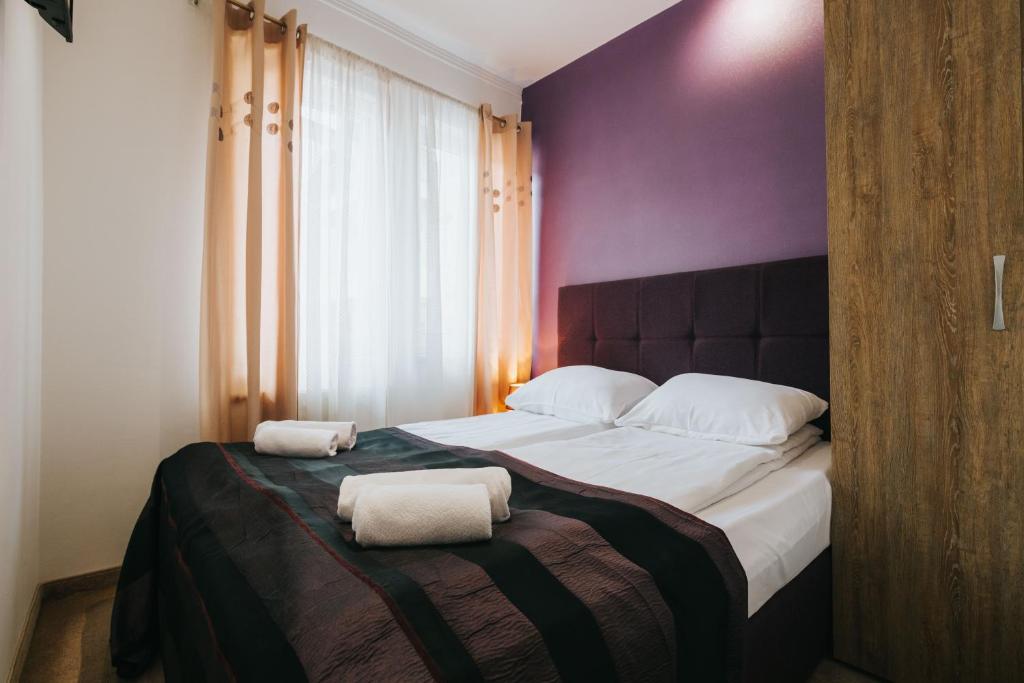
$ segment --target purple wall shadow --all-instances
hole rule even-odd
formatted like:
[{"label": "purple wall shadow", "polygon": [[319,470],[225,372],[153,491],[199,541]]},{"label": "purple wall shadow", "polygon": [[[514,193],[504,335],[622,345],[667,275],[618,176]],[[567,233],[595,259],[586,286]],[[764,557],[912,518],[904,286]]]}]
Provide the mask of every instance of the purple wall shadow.
[{"label": "purple wall shadow", "polygon": [[557,289],[564,285],[824,254],[827,247],[824,110],[823,8],[821,0],[685,0],[523,90],[523,118],[534,123],[534,187],[539,213],[539,267],[534,349],[534,375],[557,366]]}]

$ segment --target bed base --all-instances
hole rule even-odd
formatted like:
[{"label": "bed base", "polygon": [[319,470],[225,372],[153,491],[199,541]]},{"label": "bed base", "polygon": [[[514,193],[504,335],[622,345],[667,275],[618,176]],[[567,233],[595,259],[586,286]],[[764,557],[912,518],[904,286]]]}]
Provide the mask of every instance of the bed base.
[{"label": "bed base", "polygon": [[782,588],[759,610],[749,620],[744,642],[743,682],[748,683],[791,683],[808,680],[820,661],[831,653],[832,639],[832,568],[831,549],[827,548],[795,578]]}]

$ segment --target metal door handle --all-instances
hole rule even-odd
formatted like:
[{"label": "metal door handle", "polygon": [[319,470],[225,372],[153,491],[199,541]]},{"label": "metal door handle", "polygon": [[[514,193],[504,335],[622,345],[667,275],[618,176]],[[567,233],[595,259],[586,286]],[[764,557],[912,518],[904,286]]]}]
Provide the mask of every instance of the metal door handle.
[{"label": "metal door handle", "polygon": [[999,331],[1006,329],[1004,321],[1002,288],[1003,284],[1003,273],[1006,255],[993,255],[995,286],[995,295],[993,325],[992,329]]}]

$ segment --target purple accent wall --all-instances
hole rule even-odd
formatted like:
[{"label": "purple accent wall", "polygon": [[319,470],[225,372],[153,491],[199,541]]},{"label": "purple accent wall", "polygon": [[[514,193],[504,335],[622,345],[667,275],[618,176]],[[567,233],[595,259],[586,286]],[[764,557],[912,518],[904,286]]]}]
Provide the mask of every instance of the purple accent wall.
[{"label": "purple accent wall", "polygon": [[825,168],[823,10],[821,0],[685,0],[523,90],[523,117],[534,124],[534,190],[539,219],[538,301],[533,372],[540,373],[557,365],[557,289],[564,285],[736,265],[827,253]]}]

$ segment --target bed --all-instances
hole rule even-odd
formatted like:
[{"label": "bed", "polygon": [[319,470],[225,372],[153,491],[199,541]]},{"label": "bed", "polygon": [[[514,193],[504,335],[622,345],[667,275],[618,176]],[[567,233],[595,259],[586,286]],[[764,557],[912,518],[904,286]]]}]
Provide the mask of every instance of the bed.
[{"label": "bed", "polygon": [[[659,384],[682,372],[700,372],[749,378],[801,388],[829,400],[828,281],[827,257],[821,256],[743,266],[562,287],[558,299],[558,365],[591,364],[640,374]],[[806,679],[819,659],[831,649],[831,552],[826,548],[772,595],[749,619],[744,636],[744,674],[750,681],[793,681]],[[793,483],[821,490],[828,466],[824,461],[818,471],[802,475],[794,469],[775,474],[761,486],[780,485],[785,492]],[[828,518],[818,517],[818,533],[827,539]],[[829,439],[830,425],[828,412],[817,423]],[[763,520],[791,518],[777,507]],[[795,566],[800,567],[813,544],[807,544]],[[715,523],[736,524],[728,514]],[[763,537],[769,532],[763,528],[750,534]],[[774,564],[762,558],[757,567]],[[828,487],[828,507],[830,512],[832,491]],[[740,498],[746,500],[761,488]],[[782,574],[793,574],[793,566]]]},{"label": "bed", "polygon": [[[515,412],[473,419],[421,423],[361,434],[359,448],[340,459],[305,461],[257,456],[249,444],[194,444],[162,463],[126,554],[112,621],[112,654],[121,675],[138,675],[160,654],[169,680],[477,680],[799,680],[806,676],[830,643],[830,596],[828,446],[826,442],[741,490],[690,515],[644,492],[590,484],[540,467],[545,449],[618,438],[615,430]],[[828,398],[826,265],[824,257],[562,288],[559,300],[559,365],[590,364],[642,374],[656,382],[690,371],[747,377],[796,386]],[[513,519],[496,527],[493,541],[470,546],[361,550],[333,511],[339,481],[347,474],[421,467],[479,466],[504,465],[513,474]],[[818,425],[827,432],[827,414]]]}]

